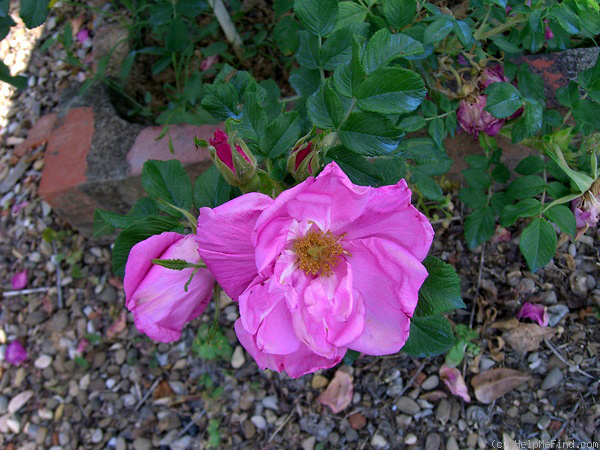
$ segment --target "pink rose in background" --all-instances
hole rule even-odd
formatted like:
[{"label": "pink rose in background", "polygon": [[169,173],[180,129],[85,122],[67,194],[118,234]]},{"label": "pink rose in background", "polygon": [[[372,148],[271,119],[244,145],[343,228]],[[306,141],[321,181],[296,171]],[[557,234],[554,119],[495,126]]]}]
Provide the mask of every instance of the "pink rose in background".
[{"label": "pink rose in background", "polygon": [[503,68],[501,65],[497,65],[490,67],[486,67],[482,72],[479,81],[479,86],[482,91],[491,84],[495,82],[509,82],[509,79],[505,76]]},{"label": "pink rose in background", "polygon": [[23,346],[18,340],[14,340],[7,346],[5,354],[5,360],[11,364],[15,365],[19,365],[24,362],[27,358],[27,353]]},{"label": "pink rose in background", "polygon": [[183,235],[173,232],[166,232],[151,237],[135,245],[130,252],[125,271],[124,287],[126,296],[126,306],[133,314],[137,328],[154,340],[162,342],[170,342],[179,339],[184,325],[202,313],[212,297],[214,283],[214,279],[207,269],[201,269],[194,275],[187,292],[183,289],[194,269],[172,270],[153,264],[151,259],[182,259],[195,264],[200,260],[193,235]]},{"label": "pink rose in background", "polygon": [[202,71],[206,71],[210,69],[213,65],[219,62],[219,55],[211,55],[213,56],[209,56],[202,61],[200,67]]},{"label": "pink rose in background", "polygon": [[200,209],[197,237],[200,255],[226,293],[239,301],[240,317],[234,326],[240,342],[262,368],[286,372],[293,378],[338,364],[348,349],[372,355],[394,354],[403,347],[409,335],[410,323],[418,298],[418,291],[428,274],[421,262],[427,255],[433,238],[433,229],[425,217],[411,205],[411,193],[404,179],[395,185],[376,188],[354,185],[335,163],[330,163],[317,178],[310,178],[274,199],[258,193],[246,194],[214,209]]},{"label": "pink rose in background", "polygon": [[16,290],[20,290],[25,288],[27,286],[28,280],[28,272],[26,268],[22,271],[17,273],[12,277],[11,282],[12,289]]},{"label": "pink rose in background", "polygon": [[575,199],[571,203],[571,207],[576,219],[577,237],[578,237],[585,233],[589,227],[596,227],[600,221],[600,181],[596,180],[590,189],[581,196]]},{"label": "pink rose in background", "polygon": [[548,40],[553,39],[554,37],[554,35],[550,27],[549,28],[549,23],[548,19],[544,19],[545,27],[545,39]]},{"label": "pink rose in background", "polygon": [[457,112],[457,120],[462,129],[477,137],[481,131],[491,136],[496,136],[506,120],[496,118],[490,113],[484,110],[488,96],[482,94],[477,96],[470,96],[463,99],[460,103]]}]

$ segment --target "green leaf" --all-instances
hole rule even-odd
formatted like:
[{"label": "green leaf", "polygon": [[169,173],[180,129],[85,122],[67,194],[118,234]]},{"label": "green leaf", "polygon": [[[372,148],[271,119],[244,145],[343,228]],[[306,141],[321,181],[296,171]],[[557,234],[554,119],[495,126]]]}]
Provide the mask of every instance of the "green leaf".
[{"label": "green leaf", "polygon": [[179,221],[175,218],[159,216],[153,216],[140,220],[135,224],[127,228],[121,232],[115,241],[112,253],[113,270],[115,274],[123,277],[125,274],[125,268],[131,248],[136,244],[154,235],[167,231],[171,231],[179,226]]},{"label": "green leaf", "polygon": [[600,104],[589,101],[589,100],[584,99],[577,102],[574,106],[572,110],[573,117],[579,122],[589,125],[595,129],[600,131]]},{"label": "green leaf", "polygon": [[547,192],[550,197],[554,199],[558,199],[566,196],[571,194],[571,189],[558,181],[554,181],[547,184]]},{"label": "green leaf", "polygon": [[540,173],[544,170],[545,164],[542,158],[538,156],[533,155],[525,158],[519,162],[514,171],[522,175],[532,175]]},{"label": "green leaf", "polygon": [[313,33],[323,37],[329,35],[334,29],[338,15],[338,0],[294,0],[294,12],[304,27]]},{"label": "green leaf", "polygon": [[222,83],[220,84],[209,84],[205,85],[206,93],[202,100],[202,107],[217,118],[223,120],[230,118],[239,118],[239,101],[237,89],[232,83]]},{"label": "green leaf", "polygon": [[557,205],[544,212],[544,216],[549,220],[557,225],[560,229],[560,230],[569,235],[575,236],[576,232],[576,220],[574,215],[570,208],[564,205]]},{"label": "green leaf", "polygon": [[440,118],[436,118],[431,120],[428,127],[428,133],[439,148],[443,148],[443,140],[445,136],[445,130],[444,121]]},{"label": "green leaf", "polygon": [[183,270],[189,268],[195,268],[200,266],[198,264],[189,262],[182,259],[152,259],[151,261],[153,264],[173,270]]},{"label": "green leaf", "polygon": [[196,179],[194,189],[193,198],[196,209],[203,207],[207,207],[214,208],[228,201],[231,196],[231,187],[226,181],[215,166],[212,165]]},{"label": "green leaf", "polygon": [[527,262],[530,270],[534,272],[543,267],[551,261],[556,251],[557,237],[553,227],[543,218],[534,218],[523,232],[520,239],[520,249]]},{"label": "green leaf", "polygon": [[418,167],[413,168],[411,181],[415,183],[420,192],[428,199],[434,201],[442,201],[444,197],[443,198],[443,193],[441,188],[432,177],[425,173]]},{"label": "green leaf", "polygon": [[295,53],[297,51],[299,44],[298,27],[298,23],[294,20],[292,16],[284,16],[278,20],[277,24],[273,30],[273,39],[278,46],[282,53],[286,54],[286,55]]},{"label": "green leaf", "polygon": [[190,42],[188,28],[185,22],[181,18],[177,17],[170,20],[165,38],[165,47],[171,52],[182,52]]},{"label": "green leaf", "polygon": [[401,114],[413,111],[417,108],[423,100],[427,92],[424,86],[423,81],[419,75],[409,70],[398,67],[380,68],[370,76],[361,84],[356,93],[359,108],[365,111],[376,112],[384,114]]},{"label": "green leaf", "polygon": [[320,65],[320,45],[318,36],[305,30],[298,31],[299,41],[299,48],[295,55],[298,62],[306,69],[318,69]]},{"label": "green leaf", "polygon": [[405,26],[411,23],[413,18],[416,13],[417,4],[417,0],[385,0],[383,4],[382,13],[389,25],[396,29],[401,29]]},{"label": "green leaf", "polygon": [[445,352],[454,344],[455,340],[450,322],[444,317],[440,315],[435,315],[426,317],[413,317],[411,321],[409,338],[402,350],[408,355],[421,358],[435,356]]},{"label": "green leaf", "polygon": [[289,80],[291,85],[300,97],[307,97],[313,94],[319,88],[321,80],[319,70],[300,68],[291,72]]},{"label": "green leaf", "polygon": [[404,160],[399,157],[381,157],[370,160],[341,146],[337,146],[327,153],[327,157],[336,162],[353,183],[364,186],[378,186],[394,184],[403,177],[406,168]]},{"label": "green leaf", "polygon": [[319,55],[319,67],[325,70],[332,71],[341,65],[350,62],[352,55],[352,47],[354,36],[363,34],[368,29],[368,24],[363,23],[350,26],[336,31],[329,36],[321,48]]},{"label": "green leaf", "polygon": [[486,171],[479,169],[472,168],[461,171],[470,187],[481,190],[485,190],[490,187],[492,182],[490,174]]},{"label": "green leaf", "polygon": [[508,227],[513,225],[518,218],[534,217],[540,214],[542,210],[542,205],[539,200],[531,198],[527,198],[513,205],[507,205],[502,211],[500,215],[500,219],[502,227]]},{"label": "green leaf", "polygon": [[510,177],[510,171],[504,164],[498,163],[492,172],[492,178],[497,182],[503,184],[507,182]]},{"label": "green leaf", "polygon": [[493,208],[487,205],[486,207],[473,210],[470,215],[466,219],[464,224],[465,238],[470,249],[472,249],[489,240],[493,236],[495,229],[495,218]]},{"label": "green leaf", "polygon": [[324,85],[307,100],[307,107],[308,115],[313,124],[322,129],[335,129],[340,125],[344,117],[344,108],[341,100],[339,96],[332,86],[334,80],[328,79]]},{"label": "green leaf", "polygon": [[273,122],[268,126],[265,133],[260,138],[260,148],[262,153],[267,157],[272,159],[277,157],[291,149],[300,136],[301,130],[299,115],[297,111],[291,111],[282,114]]},{"label": "green leaf", "polygon": [[524,117],[526,129],[529,136],[532,136],[536,134],[541,130],[543,123],[544,104],[537,102],[526,102],[525,107],[525,113]]},{"label": "green leaf", "polygon": [[360,357],[360,352],[348,349],[343,359],[344,364],[348,366],[352,366],[355,361]]},{"label": "green leaf", "polygon": [[543,192],[546,187],[546,183],[543,178],[536,175],[528,175],[516,179],[507,187],[507,194],[514,199],[519,200],[535,196]]},{"label": "green leaf", "polygon": [[482,208],[487,205],[488,197],[483,191],[469,187],[468,188],[464,188],[459,191],[459,199],[469,207],[473,209]]},{"label": "green leaf", "polygon": [[452,266],[435,257],[429,256],[422,262],[429,274],[419,291],[419,300],[415,311],[414,316],[419,317],[426,317],[466,307],[461,297],[460,279]]},{"label": "green leaf", "polygon": [[338,18],[336,23],[335,30],[340,29],[352,24],[364,22],[367,16],[367,9],[361,5],[358,4],[352,1],[341,1],[339,4]]},{"label": "green leaf", "polygon": [[557,89],[556,94],[556,98],[562,106],[565,106],[570,108],[574,106],[578,102],[580,98],[579,87],[577,83],[571,80],[568,85]]},{"label": "green leaf", "polygon": [[10,72],[10,68],[7,66],[0,59],[0,81],[8,83],[20,90],[26,89],[28,85],[28,79],[24,76],[12,76]]},{"label": "green leaf", "polygon": [[267,114],[262,106],[259,94],[254,92],[246,92],[244,98],[244,106],[240,123],[236,124],[235,129],[239,132],[239,136],[243,139],[246,139],[258,143],[260,138],[265,132],[267,125]]},{"label": "green leaf", "polygon": [[511,84],[507,82],[495,82],[488,86],[485,91],[487,98],[485,110],[489,112],[496,118],[507,118],[514,114],[522,105],[522,100],[519,91]]},{"label": "green leaf", "polygon": [[27,28],[34,28],[43,24],[47,17],[49,10],[49,0],[21,0],[20,16],[23,20]]},{"label": "green leaf", "polygon": [[167,205],[157,201],[161,200],[169,204],[189,212],[192,205],[192,188],[190,180],[181,162],[177,160],[162,161],[152,160],[145,162],[142,171],[142,186],[150,198],[156,201],[159,208],[168,214],[177,216],[180,215]]},{"label": "green leaf", "polygon": [[393,60],[400,57],[405,57],[424,53],[422,44],[416,40],[404,34],[391,34],[387,29],[381,29],[372,36],[366,46],[362,59],[362,65],[367,75],[370,75],[378,69],[387,65]]},{"label": "green leaf", "polygon": [[353,112],[342,126],[339,133],[340,139],[343,145],[350,150],[363,155],[374,156],[390,153],[398,147],[399,140],[403,135],[402,131],[398,129],[384,116],[370,112],[361,112]]},{"label": "green leaf", "polygon": [[564,29],[570,34],[576,34],[580,33],[581,27],[581,23],[577,15],[566,5],[562,4],[555,7],[551,8],[550,12],[557,20]]},{"label": "green leaf", "polygon": [[454,27],[454,23],[450,16],[443,14],[441,14],[432,22],[428,25],[424,32],[423,41],[424,45],[436,43],[444,39],[452,31]]},{"label": "green leaf", "polygon": [[412,115],[402,119],[398,124],[398,128],[407,132],[413,132],[417,131],[421,129],[426,125],[426,121],[422,116],[418,115]]},{"label": "green leaf", "polygon": [[457,20],[454,24],[454,30],[459,40],[465,49],[469,49],[473,46],[475,42],[471,28],[466,22]]}]

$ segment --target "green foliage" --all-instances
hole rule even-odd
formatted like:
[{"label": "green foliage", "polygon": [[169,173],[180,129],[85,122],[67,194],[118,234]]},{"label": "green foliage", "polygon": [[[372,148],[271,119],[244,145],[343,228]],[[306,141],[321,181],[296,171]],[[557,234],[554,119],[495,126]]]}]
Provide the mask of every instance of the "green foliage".
[{"label": "green foliage", "polygon": [[218,328],[211,333],[214,336],[208,336],[211,329],[210,325],[206,324],[202,324],[197,331],[197,335],[192,344],[192,350],[195,356],[204,360],[216,360],[220,359],[225,361],[229,361],[233,353],[233,350],[227,339]]}]

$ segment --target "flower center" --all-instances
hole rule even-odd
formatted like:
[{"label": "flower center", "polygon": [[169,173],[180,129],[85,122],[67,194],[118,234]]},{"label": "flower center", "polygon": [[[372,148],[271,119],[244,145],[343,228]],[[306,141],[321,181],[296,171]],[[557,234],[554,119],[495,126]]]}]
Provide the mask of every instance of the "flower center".
[{"label": "flower center", "polygon": [[334,267],[338,264],[340,255],[350,254],[344,250],[340,244],[338,239],[329,231],[325,233],[313,231],[309,231],[304,237],[298,239],[293,246],[293,251],[297,254],[299,266],[305,273],[312,275],[329,275]]}]

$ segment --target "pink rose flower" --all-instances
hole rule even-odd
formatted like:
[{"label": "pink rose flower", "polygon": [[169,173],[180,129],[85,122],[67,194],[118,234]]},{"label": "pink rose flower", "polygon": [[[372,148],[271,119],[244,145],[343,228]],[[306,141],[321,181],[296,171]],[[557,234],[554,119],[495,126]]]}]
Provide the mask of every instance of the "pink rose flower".
[{"label": "pink rose flower", "polygon": [[126,306],[133,314],[136,327],[152,339],[161,342],[171,342],[179,339],[184,325],[198,316],[204,311],[212,296],[214,279],[207,269],[201,269],[194,275],[187,292],[183,289],[194,269],[172,270],[152,263],[151,259],[182,259],[195,264],[200,260],[193,235],[183,235],[173,232],[166,232],[151,237],[137,244],[131,249],[125,271],[124,287],[126,296]]},{"label": "pink rose flower", "polygon": [[427,256],[433,237],[433,229],[425,217],[411,205],[411,192],[403,179],[397,185],[375,188],[354,185],[335,163],[330,163],[317,178],[310,178],[273,199],[257,192],[246,194],[214,209],[201,208],[197,237],[200,255],[226,293],[239,301],[240,315],[234,327],[241,343],[263,369],[284,370],[293,378],[338,364],[348,349],[372,355],[394,354],[403,347],[409,335],[410,323],[418,298],[418,291],[428,274],[421,261]]},{"label": "pink rose flower", "polygon": [[8,344],[5,354],[5,360],[10,363],[17,366],[24,362],[27,358],[27,352],[19,341],[15,340]]},{"label": "pink rose flower", "polygon": [[592,185],[590,189],[581,196],[575,199],[571,203],[571,207],[576,219],[577,237],[578,237],[585,233],[589,227],[596,227],[600,221],[600,181],[596,180]]},{"label": "pink rose flower", "polygon": [[490,67],[486,67],[482,72],[479,81],[479,86],[481,90],[483,90],[493,83],[498,82],[509,82],[509,79],[505,76],[503,68],[501,65],[497,65]]},{"label": "pink rose flower", "polygon": [[463,99],[460,103],[457,112],[457,120],[462,129],[477,137],[481,131],[491,136],[496,136],[506,120],[496,118],[484,109],[486,105],[487,96],[482,94],[478,96],[470,96]]}]

